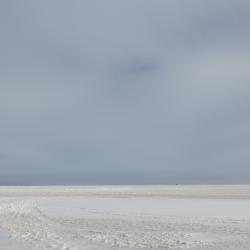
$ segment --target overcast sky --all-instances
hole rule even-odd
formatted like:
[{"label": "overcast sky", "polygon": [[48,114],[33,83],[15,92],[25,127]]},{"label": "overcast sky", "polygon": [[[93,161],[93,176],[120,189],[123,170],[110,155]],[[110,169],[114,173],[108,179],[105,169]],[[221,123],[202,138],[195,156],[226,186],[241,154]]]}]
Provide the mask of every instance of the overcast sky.
[{"label": "overcast sky", "polygon": [[113,0],[98,1],[92,0],[23,0],[0,0],[0,183],[5,184],[137,184],[212,183],[250,183],[250,1],[236,0],[129,0],[125,1]]}]

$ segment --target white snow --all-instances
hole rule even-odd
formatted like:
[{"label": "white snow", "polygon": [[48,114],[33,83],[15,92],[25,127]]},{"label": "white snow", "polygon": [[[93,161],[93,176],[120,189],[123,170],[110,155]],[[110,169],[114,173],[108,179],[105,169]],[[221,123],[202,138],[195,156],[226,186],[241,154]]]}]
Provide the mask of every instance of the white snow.
[{"label": "white snow", "polygon": [[247,220],[250,222],[250,200],[228,199],[206,199],[196,198],[198,199],[191,198],[187,199],[173,198],[147,198],[143,197],[131,198],[88,198],[82,197],[81,199],[77,198],[67,198],[47,199],[39,204],[39,209],[46,214],[50,216],[71,217],[81,217],[92,216],[96,217],[99,213],[100,216],[109,215],[129,215],[134,216],[138,215],[143,216],[164,218],[166,219],[170,217],[183,217],[187,218],[212,219]]},{"label": "white snow", "polygon": [[130,249],[134,250],[145,249],[184,249],[201,250],[206,249],[221,250],[232,249],[243,250],[250,249],[250,186],[244,186],[131,186],[126,187],[0,187],[0,249],[20,250],[39,249],[71,249],[102,249],[106,250],[119,249]]}]

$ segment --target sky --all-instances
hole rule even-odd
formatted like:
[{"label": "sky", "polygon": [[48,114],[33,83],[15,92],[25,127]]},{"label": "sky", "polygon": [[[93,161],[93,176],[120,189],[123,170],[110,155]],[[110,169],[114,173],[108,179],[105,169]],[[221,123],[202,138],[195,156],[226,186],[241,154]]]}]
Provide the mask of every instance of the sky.
[{"label": "sky", "polygon": [[250,183],[250,2],[246,0],[129,0],[125,1],[113,0],[100,1],[92,0],[49,0],[37,1],[0,0],[0,184],[160,184],[236,184]]}]

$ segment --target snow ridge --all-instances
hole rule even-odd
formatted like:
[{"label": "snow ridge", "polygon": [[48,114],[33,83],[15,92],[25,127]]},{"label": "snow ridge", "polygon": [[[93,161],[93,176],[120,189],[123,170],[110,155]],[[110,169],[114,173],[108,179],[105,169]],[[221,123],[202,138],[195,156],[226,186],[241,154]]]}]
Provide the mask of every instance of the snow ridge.
[{"label": "snow ridge", "polygon": [[20,200],[12,202],[2,203],[0,206],[0,222],[2,229],[7,230],[11,237],[19,241],[26,243],[34,249],[47,249],[70,250],[75,250],[76,248],[71,247],[66,243],[61,235],[57,231],[55,226],[37,209],[36,204],[37,200]]}]

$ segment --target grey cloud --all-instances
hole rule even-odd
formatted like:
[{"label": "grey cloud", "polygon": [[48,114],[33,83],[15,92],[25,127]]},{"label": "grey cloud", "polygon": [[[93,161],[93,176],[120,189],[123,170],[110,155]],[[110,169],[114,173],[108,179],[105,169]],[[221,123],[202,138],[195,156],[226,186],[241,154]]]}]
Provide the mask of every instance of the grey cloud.
[{"label": "grey cloud", "polygon": [[143,1],[128,1],[124,2],[112,1],[23,1],[1,1],[0,8],[0,120],[0,171],[1,175],[0,182],[17,183],[69,183],[73,184],[108,183],[226,183],[245,183],[250,174],[247,167],[250,161],[249,126],[248,112],[250,92],[249,82],[250,78],[249,43],[250,4],[246,1]]}]

